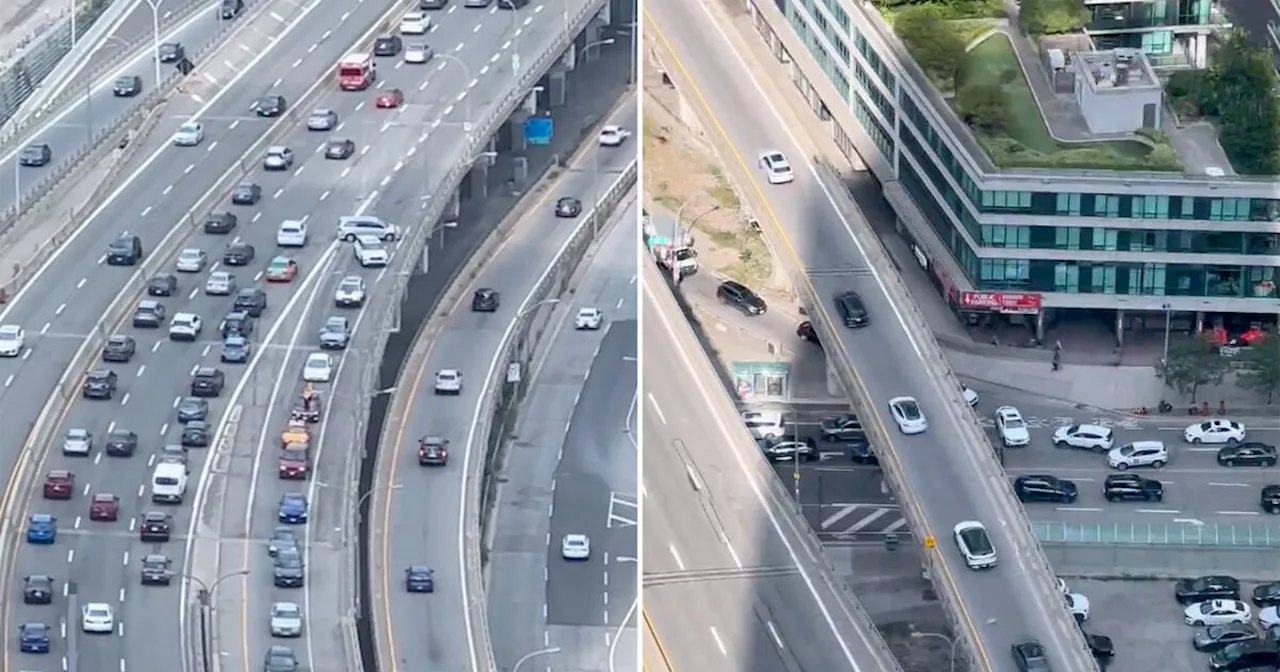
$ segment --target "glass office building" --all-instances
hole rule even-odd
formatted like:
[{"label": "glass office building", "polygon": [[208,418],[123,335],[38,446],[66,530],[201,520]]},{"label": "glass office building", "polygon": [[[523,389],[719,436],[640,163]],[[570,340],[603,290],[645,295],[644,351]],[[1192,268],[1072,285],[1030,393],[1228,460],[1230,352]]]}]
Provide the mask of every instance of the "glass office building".
[{"label": "glass office building", "polygon": [[[836,144],[873,171],[922,262],[924,254],[952,300],[966,292],[1012,292],[1038,295],[1036,305],[1049,309],[1084,309],[1126,311],[1262,314],[1280,313],[1276,284],[1280,271],[1280,180],[1222,175],[1216,170],[1173,172],[1015,168],[998,168],[870,5],[843,0],[774,0],[756,5],[747,0],[758,30],[782,61],[790,60],[793,79],[821,119],[829,120]],[[1131,24],[1209,20],[1209,0],[1163,0],[1159,2],[1091,5]],[[1153,34],[1146,27],[1131,34]]]}]

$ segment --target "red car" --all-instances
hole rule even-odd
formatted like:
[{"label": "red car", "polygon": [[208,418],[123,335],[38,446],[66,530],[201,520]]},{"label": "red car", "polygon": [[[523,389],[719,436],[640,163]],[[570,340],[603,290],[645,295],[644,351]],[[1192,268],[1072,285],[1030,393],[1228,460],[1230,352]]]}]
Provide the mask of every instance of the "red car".
[{"label": "red car", "polygon": [[403,91],[397,88],[380,91],[375,100],[376,107],[390,109],[398,108],[404,101],[404,96]]},{"label": "red car", "polygon": [[43,497],[47,499],[66,500],[72,499],[75,486],[75,477],[71,472],[64,470],[50,470],[46,476],[43,486]]},{"label": "red car", "polygon": [[107,493],[98,493],[93,495],[89,509],[89,514],[90,520],[97,521],[116,521],[118,518],[119,498],[113,494]]}]

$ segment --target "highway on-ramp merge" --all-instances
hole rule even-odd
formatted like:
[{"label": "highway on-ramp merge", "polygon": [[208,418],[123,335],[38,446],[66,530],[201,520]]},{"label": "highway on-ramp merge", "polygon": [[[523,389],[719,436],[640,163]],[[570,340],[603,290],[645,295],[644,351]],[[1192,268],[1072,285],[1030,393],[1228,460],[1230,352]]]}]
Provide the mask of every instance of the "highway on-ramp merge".
[{"label": "highway on-ramp merge", "polygon": [[782,672],[794,669],[863,672],[900,670],[877,633],[862,630],[864,614],[847,612],[838,584],[823,574],[827,566],[805,539],[804,521],[794,521],[790,504],[761,480],[773,477],[739,422],[737,412],[657,270],[645,263],[642,302],[644,347],[642,405],[642,504],[645,513],[643,599],[646,618],[670,671],[732,669],[756,672]]},{"label": "highway on-ramp merge", "polygon": [[[382,530],[383,545],[373,553],[383,573],[373,579],[383,602],[372,606],[377,632],[398,672],[425,668],[447,670],[475,669],[467,626],[466,587],[459,549],[462,542],[459,513],[462,506],[464,450],[476,451],[470,459],[482,459],[483,436],[468,447],[487,371],[521,303],[575,228],[575,222],[555,217],[552,204],[563,195],[581,198],[589,210],[591,194],[605,192],[621,170],[636,159],[632,144],[620,148],[590,147],[535,204],[470,286],[497,289],[501,298],[497,313],[470,312],[470,292],[464,292],[463,304],[450,314],[418,371],[402,376],[407,388],[396,392],[413,398],[404,423],[388,430],[393,442],[380,448],[381,462],[374,509],[375,525]],[[448,465],[443,468],[419,467],[417,457],[418,438],[435,435],[449,440],[452,449]],[[406,593],[403,576],[406,567],[417,564],[435,569],[434,594]],[[456,396],[433,395],[435,374],[442,369],[458,369],[464,377],[461,393]],[[633,97],[628,97],[608,122],[635,129],[637,121]]]},{"label": "highway on-ramp merge", "polygon": [[[424,192],[420,179],[427,158],[456,157],[467,140],[447,110],[461,98],[480,98],[473,108],[480,112],[502,98],[511,80],[509,71],[496,70],[470,83],[458,67],[388,65],[379,84],[404,89],[407,103],[399,110],[374,110],[374,90],[358,93],[328,92],[318,104],[335,110],[345,122],[331,134],[295,129],[279,143],[291,147],[298,158],[292,170],[276,173],[254,172],[252,179],[262,187],[262,199],[255,207],[224,207],[238,214],[240,225],[228,236],[196,234],[188,246],[204,249],[211,262],[220,261],[232,238],[253,245],[257,254],[248,266],[232,269],[241,287],[258,284],[269,260],[276,254],[275,231],[280,220],[308,218],[313,238],[308,248],[290,253],[302,269],[294,285],[267,287],[270,305],[253,338],[269,371],[245,382],[240,399],[229,399],[244,375],[237,365],[222,365],[229,378],[224,398],[211,402],[210,419],[237,442],[257,443],[250,430],[226,431],[257,413],[263,424],[280,421],[279,407],[292,392],[302,351],[280,348],[280,339],[313,348],[320,321],[332,310],[300,313],[315,300],[330,301],[334,283],[353,262],[349,248],[329,244],[337,216],[364,210],[407,227],[417,225]],[[136,515],[153,508],[144,492],[154,454],[179,431],[173,403],[187,392],[191,370],[201,364],[218,365],[217,324],[231,307],[229,298],[207,297],[201,291],[210,268],[199,274],[181,274],[178,294],[164,300],[170,312],[191,311],[205,318],[204,338],[194,344],[170,343],[162,333],[126,328],[138,342],[138,353],[130,364],[114,364],[121,386],[112,400],[73,403],[60,427],[94,431],[97,447],[91,459],[50,456],[48,467],[75,470],[79,484],[72,502],[34,502],[24,509],[56,514],[62,537],[54,546],[23,545],[13,579],[40,572],[53,574],[60,591],[52,606],[12,604],[7,620],[10,625],[38,621],[54,624],[54,654],[77,659],[80,670],[160,669],[176,661],[178,588],[140,587],[138,558],[157,547],[137,541]],[[51,388],[75,350],[132,271],[98,263],[102,249],[130,223],[151,249],[231,163],[258,166],[261,155],[243,156],[268,123],[242,116],[255,97],[274,89],[294,101],[310,83],[289,72],[309,72],[330,87],[332,65],[374,19],[371,9],[357,22],[340,23],[323,49],[310,49],[307,41],[277,40],[288,49],[278,55],[265,50],[252,61],[273,55],[246,85],[211,103],[205,145],[194,149],[165,148],[105,206],[96,227],[72,243],[29,294],[43,297],[40,306],[27,299],[12,306],[6,319],[28,325],[32,355],[4,364],[13,372],[0,403],[33,419],[42,397],[28,390]],[[506,14],[480,11],[440,14],[432,39],[438,48],[464,52],[452,45],[470,45],[475,60],[487,62],[512,22]],[[91,599],[115,605],[120,634],[109,638],[78,635],[78,606]],[[340,641],[331,620],[343,617],[326,592],[315,600],[324,632],[307,651],[327,660]],[[108,458],[99,452],[108,429],[137,431],[140,445],[134,458]],[[182,535],[192,526],[188,505],[174,509],[176,538],[158,549],[171,557],[176,572],[187,566]],[[88,522],[87,496],[101,491],[121,498],[119,522]],[[326,529],[312,569],[328,590],[337,587],[330,546],[336,537]],[[255,534],[273,524],[258,512],[273,508],[279,486],[272,482],[255,495],[255,509],[246,513]],[[347,161],[325,161],[319,151],[330,136],[356,139],[357,153]],[[195,450],[191,461],[192,484],[207,471],[244,467],[233,460],[205,462],[203,450]],[[250,629],[265,631],[265,600],[275,592],[254,591]],[[342,423],[328,431],[348,432],[356,409],[341,405],[330,413]],[[347,458],[341,451],[324,457],[318,467],[333,473]],[[248,468],[228,475],[242,489],[253,476]],[[255,636],[246,655],[256,665],[264,646]],[[269,564],[251,567],[250,583],[270,574]],[[336,514],[323,506],[316,515],[331,525]],[[303,21],[319,20],[312,34],[321,35],[324,23],[312,12]],[[23,667],[39,666],[11,647]],[[370,276],[370,294],[377,297],[377,273]],[[355,372],[344,372],[340,385],[346,388]],[[68,623],[66,637],[60,636],[59,620]],[[264,383],[278,368],[286,374]]]},{"label": "highway on-ramp merge", "polygon": [[[839,336],[839,343],[825,343],[827,352],[840,357],[857,372],[861,396],[877,415],[863,418],[887,444],[876,447],[888,453],[880,460],[903,481],[897,495],[923,512],[931,529],[913,531],[917,538],[938,540],[931,564],[943,594],[958,596],[952,607],[960,624],[958,636],[968,640],[981,670],[1012,669],[1011,645],[1031,638],[1043,643],[1055,668],[1085,670],[1096,666],[1054,586],[1052,574],[1002,473],[992,473],[993,455],[986,440],[969,441],[975,420],[952,383],[941,382],[934,370],[946,364],[932,361],[919,341],[928,333],[907,327],[911,309],[890,298],[885,279],[867,257],[857,231],[870,231],[860,216],[842,212],[803,149],[761,91],[753,75],[702,4],[655,0],[645,15],[680,78],[689,81],[684,91],[711,122],[713,133],[733,150],[729,163],[754,201],[764,207],[760,220],[778,233],[790,264],[805,271],[818,305],[805,306]],[[999,567],[980,572],[968,569],[952,537],[955,524],[968,520],[984,522],[1000,555]],[[886,406],[889,398],[915,396],[930,422],[928,433],[909,436],[900,434]],[[870,326],[850,331],[829,318],[832,296],[857,290],[870,313]],[[786,154],[797,166],[794,183],[768,186],[756,167],[756,155],[773,148]]]}]

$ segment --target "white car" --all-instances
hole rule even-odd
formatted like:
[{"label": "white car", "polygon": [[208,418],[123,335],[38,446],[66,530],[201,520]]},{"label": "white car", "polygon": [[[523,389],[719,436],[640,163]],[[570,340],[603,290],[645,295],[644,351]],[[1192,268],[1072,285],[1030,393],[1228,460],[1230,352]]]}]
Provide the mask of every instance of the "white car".
[{"label": "white car", "polygon": [[211,273],[206,282],[204,291],[206,295],[219,296],[227,296],[235,292],[237,288],[235,276],[228,272],[224,271],[216,271]]},{"label": "white car", "polygon": [[998,407],[995,411],[995,423],[1003,443],[1007,447],[1019,447],[1028,446],[1031,440],[1029,429],[1020,412],[1016,407],[1005,405]]},{"label": "white car", "polygon": [[1112,429],[1095,425],[1082,424],[1060,427],[1054,431],[1053,440],[1055,447],[1069,447],[1088,450],[1102,453],[1110,451],[1113,446],[1113,434]]},{"label": "white car", "polygon": [[290,637],[301,637],[303,629],[303,611],[296,603],[288,602],[277,602],[272,605],[270,613],[270,629],[272,637],[292,638]]},{"label": "white car", "polygon": [[603,319],[603,314],[600,309],[592,307],[580,307],[575,317],[575,329],[580,330],[596,330],[601,327]]},{"label": "white car", "polygon": [[1070,591],[1065,580],[1059,577],[1055,577],[1056,586],[1058,590],[1061,594],[1065,596],[1070,594]]},{"label": "white car", "polygon": [[428,32],[431,27],[431,20],[424,12],[409,12],[402,17],[399,28],[401,33],[407,35],[422,35]]},{"label": "white car", "polygon": [[374,216],[344,216],[339,218],[339,224],[336,234],[338,238],[350,242],[355,242],[358,236],[365,235],[371,235],[385,242],[392,242],[401,235],[399,229],[396,225],[387,223]]},{"label": "white car", "polygon": [[389,252],[381,240],[371,235],[360,235],[353,244],[354,255],[359,264],[364,268],[379,267],[385,267],[389,261]]},{"label": "white car", "polygon": [[199,337],[202,331],[202,321],[200,317],[192,313],[181,312],[174,315],[171,322],[169,330],[169,336],[170,340],[183,340],[194,341]]},{"label": "white car", "polygon": [[1068,593],[1064,597],[1068,609],[1079,624],[1089,619],[1090,603],[1087,597],[1081,594],[1075,593]]},{"label": "white car", "polygon": [[314,382],[325,383],[330,381],[333,373],[333,364],[330,356],[324,353],[311,353],[306,359],[302,376],[305,382]]},{"label": "white car", "polygon": [[1233,444],[1246,440],[1246,428],[1238,422],[1222,419],[1216,419],[1191,425],[1184,430],[1184,438],[1188,443],[1197,444]]},{"label": "white car", "polygon": [[434,52],[431,46],[420,44],[406,46],[403,57],[405,63],[412,64],[424,64],[430,61],[434,56]]},{"label": "white car", "polygon": [[199,145],[202,141],[204,136],[203,125],[197,122],[184,122],[175,133],[172,139],[173,144],[177,146],[190,147]]},{"label": "white car", "polygon": [[188,248],[181,251],[176,261],[176,271],[186,273],[197,273],[203,271],[207,263],[207,256],[204,251],[196,248]]},{"label": "white car", "polygon": [[615,125],[607,125],[601,128],[598,138],[599,145],[609,147],[616,147],[622,145],[631,134],[629,131]]},{"label": "white car", "polygon": [[88,456],[92,454],[93,442],[92,434],[88,430],[81,428],[71,428],[65,433],[62,454],[70,456]]},{"label": "white car", "polygon": [[888,404],[894,419],[903,434],[912,435],[924,433],[928,427],[927,421],[915,398],[903,396],[890,399]]},{"label": "white car", "polygon": [[459,370],[451,369],[443,369],[436,374],[434,389],[435,394],[460,394],[462,389],[462,375]]},{"label": "white car", "polygon": [[771,150],[761,154],[758,161],[759,166],[763,169],[770,184],[781,184],[794,182],[794,172],[789,162],[783,154],[775,150]]},{"label": "white car", "polygon": [[277,231],[276,240],[279,247],[303,247],[307,244],[308,238],[308,230],[305,222],[298,220],[286,220],[281,223]]},{"label": "white car", "polygon": [[1169,461],[1169,453],[1163,442],[1155,440],[1143,440],[1113,448],[1108,454],[1108,462],[1111,467],[1120,470],[1125,470],[1131,467],[1143,467],[1162,468]]},{"label": "white car", "polygon": [[4,325],[0,327],[0,356],[7,357],[16,357],[20,355],[23,350],[25,343],[25,333],[22,327],[15,325]]},{"label": "white car", "polygon": [[342,279],[335,293],[335,305],[339,307],[360,307],[366,299],[366,290],[364,281],[360,276],[348,275]]},{"label": "white car", "polygon": [[977,521],[962,521],[953,528],[954,539],[969,569],[982,569],[995,567],[998,563],[996,551],[988,533],[983,524]]},{"label": "white car", "polygon": [[294,160],[294,156],[292,152],[289,148],[282,146],[273,146],[268,148],[267,153],[263,161],[263,170],[276,171],[287,170],[292,167]]},{"label": "white car", "polygon": [[1248,623],[1251,616],[1251,607],[1246,603],[1235,600],[1212,600],[1193,604],[1184,609],[1184,620],[1188,625],[1197,626],[1203,626],[1233,623]]},{"label": "white car", "polygon": [[1274,606],[1270,606],[1259,610],[1258,617],[1259,624],[1263,629],[1268,630],[1280,624],[1280,607]]},{"label": "white car", "polygon": [[591,550],[589,537],[583,534],[566,534],[563,539],[562,544],[562,557],[567,560],[585,560],[589,559]]},{"label": "white car", "polygon": [[961,389],[964,400],[971,407],[976,407],[978,404],[980,399],[978,393],[970,388],[962,386]]},{"label": "white car", "polygon": [[782,413],[778,411],[743,411],[740,415],[741,420],[753,437],[758,440],[767,440],[777,438],[786,434],[786,422]]},{"label": "white car", "polygon": [[82,631],[86,633],[98,633],[109,634],[115,632],[115,627],[113,611],[110,605],[105,603],[88,603],[82,607]]}]

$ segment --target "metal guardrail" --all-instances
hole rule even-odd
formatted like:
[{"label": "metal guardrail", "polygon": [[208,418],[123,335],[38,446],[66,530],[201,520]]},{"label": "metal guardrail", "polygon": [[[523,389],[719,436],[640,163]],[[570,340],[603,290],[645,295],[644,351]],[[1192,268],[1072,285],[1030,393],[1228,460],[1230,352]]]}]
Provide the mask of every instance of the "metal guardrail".
[{"label": "metal guardrail", "polygon": [[1280,528],[1261,524],[1128,523],[1097,524],[1054,522],[1034,522],[1031,527],[1042,544],[1063,544],[1132,545],[1174,547],[1264,548],[1280,548]]}]

